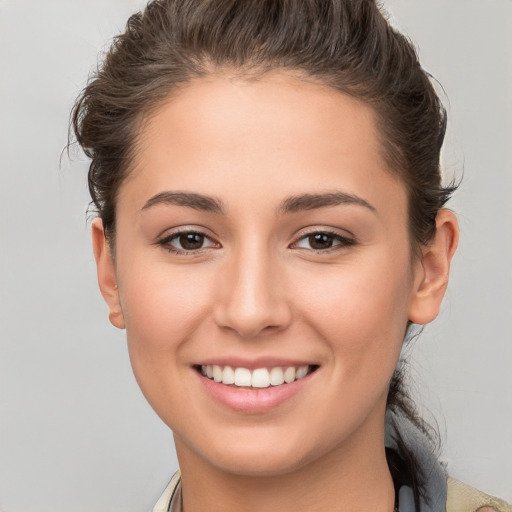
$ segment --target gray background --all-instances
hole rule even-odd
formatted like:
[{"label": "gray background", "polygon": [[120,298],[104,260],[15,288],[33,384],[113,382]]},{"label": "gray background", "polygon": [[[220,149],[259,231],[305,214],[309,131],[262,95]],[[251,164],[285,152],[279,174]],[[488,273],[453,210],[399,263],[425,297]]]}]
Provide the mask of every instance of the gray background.
[{"label": "gray background", "polygon": [[[161,424],[142,397],[131,374],[123,334],[109,325],[106,308],[97,290],[85,210],[88,199],[86,188],[87,161],[77,153],[72,160],[60,154],[66,143],[68,112],[101,48],[143,2],[136,0],[0,0],[0,337],[0,512],[87,512],[148,511],[177,466],[170,432]],[[508,0],[390,0],[385,3],[395,23],[418,44],[423,64],[443,85],[449,100],[450,124],[444,162],[448,178],[465,172],[463,185],[452,205],[459,215],[463,234],[443,312],[416,344],[412,371],[416,396],[436,417],[445,443],[443,455],[453,476],[512,501],[512,201],[512,98],[512,2]]]}]

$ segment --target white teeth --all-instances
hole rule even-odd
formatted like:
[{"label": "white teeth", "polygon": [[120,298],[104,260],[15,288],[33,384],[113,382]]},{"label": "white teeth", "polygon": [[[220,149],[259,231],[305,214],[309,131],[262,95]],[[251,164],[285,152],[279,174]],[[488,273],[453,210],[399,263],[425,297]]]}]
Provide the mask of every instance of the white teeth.
[{"label": "white teeth", "polygon": [[265,388],[270,386],[270,376],[268,370],[265,368],[261,368],[253,371],[252,376],[252,387],[261,388]]},{"label": "white teeth", "polygon": [[283,384],[284,382],[284,374],[282,368],[278,367],[275,367],[271,369],[269,377],[270,379],[270,384],[274,386]]},{"label": "white teeth", "polygon": [[250,387],[252,382],[252,380],[251,371],[245,368],[236,368],[234,372],[234,376],[235,382],[233,383],[237,386],[241,386]]},{"label": "white teeth", "polygon": [[284,372],[284,379],[286,383],[290,383],[294,381],[296,376],[296,372],[294,367],[288,367]]},{"label": "white teeth", "polygon": [[216,365],[214,365],[213,368],[213,380],[216,382],[221,382],[222,380],[223,375],[223,371],[221,367]]},{"label": "white teeth", "polygon": [[229,366],[226,366],[223,371],[222,376],[222,382],[227,385],[234,384],[235,382],[234,370]]},{"label": "white teeth", "polygon": [[308,366],[302,366],[298,368],[296,372],[296,378],[297,380],[302,378],[306,376],[308,372]]},{"label": "white teeth", "polygon": [[252,371],[245,368],[233,368],[229,366],[223,368],[218,365],[203,365],[200,369],[201,373],[210,379],[226,385],[233,385],[241,387],[266,388],[270,386],[277,386],[286,383],[290,383],[303,378],[309,373],[311,367],[307,365],[296,367],[291,366],[286,368],[274,367],[269,370],[266,368],[260,368]]}]

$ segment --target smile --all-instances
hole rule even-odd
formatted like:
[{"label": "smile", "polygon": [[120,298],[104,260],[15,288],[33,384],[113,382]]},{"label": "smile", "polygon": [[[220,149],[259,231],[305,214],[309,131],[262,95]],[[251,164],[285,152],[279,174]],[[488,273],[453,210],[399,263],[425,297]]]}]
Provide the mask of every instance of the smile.
[{"label": "smile", "polygon": [[252,370],[242,367],[237,367],[213,365],[201,365],[200,370],[203,376],[216,382],[237,387],[252,388],[267,388],[271,386],[279,386],[285,384],[289,384],[295,381],[303,378],[316,369],[316,365],[311,365],[265,368],[259,368]]}]

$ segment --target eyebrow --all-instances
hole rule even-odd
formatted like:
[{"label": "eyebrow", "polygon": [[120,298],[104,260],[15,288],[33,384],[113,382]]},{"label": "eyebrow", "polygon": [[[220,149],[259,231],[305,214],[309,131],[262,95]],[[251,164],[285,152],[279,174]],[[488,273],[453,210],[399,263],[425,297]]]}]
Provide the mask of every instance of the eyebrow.
[{"label": "eyebrow", "polygon": [[171,192],[169,191],[160,193],[152,197],[146,202],[142,208],[144,210],[159,204],[167,204],[188,207],[196,210],[217,213],[221,214],[225,212],[221,201],[212,197],[196,193],[182,192]]},{"label": "eyebrow", "polygon": [[[367,201],[356,195],[337,191],[333,192],[314,194],[303,194],[289,197],[283,201],[277,209],[277,213],[281,215],[288,213],[295,213],[301,211],[311,210],[326,207],[342,205],[355,205],[364,207],[377,214],[377,209]],[[188,207],[196,210],[224,214],[225,210],[220,200],[213,197],[197,193],[183,192],[173,192],[167,191],[155,195],[148,200],[141,209],[144,210],[156,205],[163,204],[167,204]]]},{"label": "eyebrow", "polygon": [[334,192],[315,194],[305,194],[290,197],[283,201],[278,209],[278,213],[282,214],[315,209],[332,206],[345,205],[354,205],[361,206],[368,209],[374,213],[377,213],[377,209],[364,199],[356,195],[336,191]]}]

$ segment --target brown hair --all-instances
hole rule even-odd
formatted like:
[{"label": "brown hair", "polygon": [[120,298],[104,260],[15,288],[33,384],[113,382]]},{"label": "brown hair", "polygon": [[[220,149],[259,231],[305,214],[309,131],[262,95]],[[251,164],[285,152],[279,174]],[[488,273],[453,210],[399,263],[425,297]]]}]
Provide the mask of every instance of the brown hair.
[{"label": "brown hair", "polygon": [[[406,37],[392,28],[374,0],[153,0],[145,10],[130,17],[125,32],[115,38],[101,65],[77,100],[72,113],[72,125],[77,141],[90,158],[89,187],[92,199],[111,242],[115,233],[115,209],[117,191],[130,170],[140,124],[148,114],[178,88],[195,78],[228,68],[242,77],[277,69],[292,70],[369,103],[376,113],[383,152],[389,168],[404,182],[408,190],[409,228],[413,245],[427,244],[434,234],[436,215],[456,187],[442,187],[440,168],[440,151],[446,127],[446,114],[427,74],[421,67],[414,49]],[[401,390],[398,372],[391,383],[387,406],[398,408],[411,418],[415,418],[410,402]],[[413,485],[417,499],[422,486],[422,478],[412,459]],[[424,423],[414,420],[425,431]]]}]

